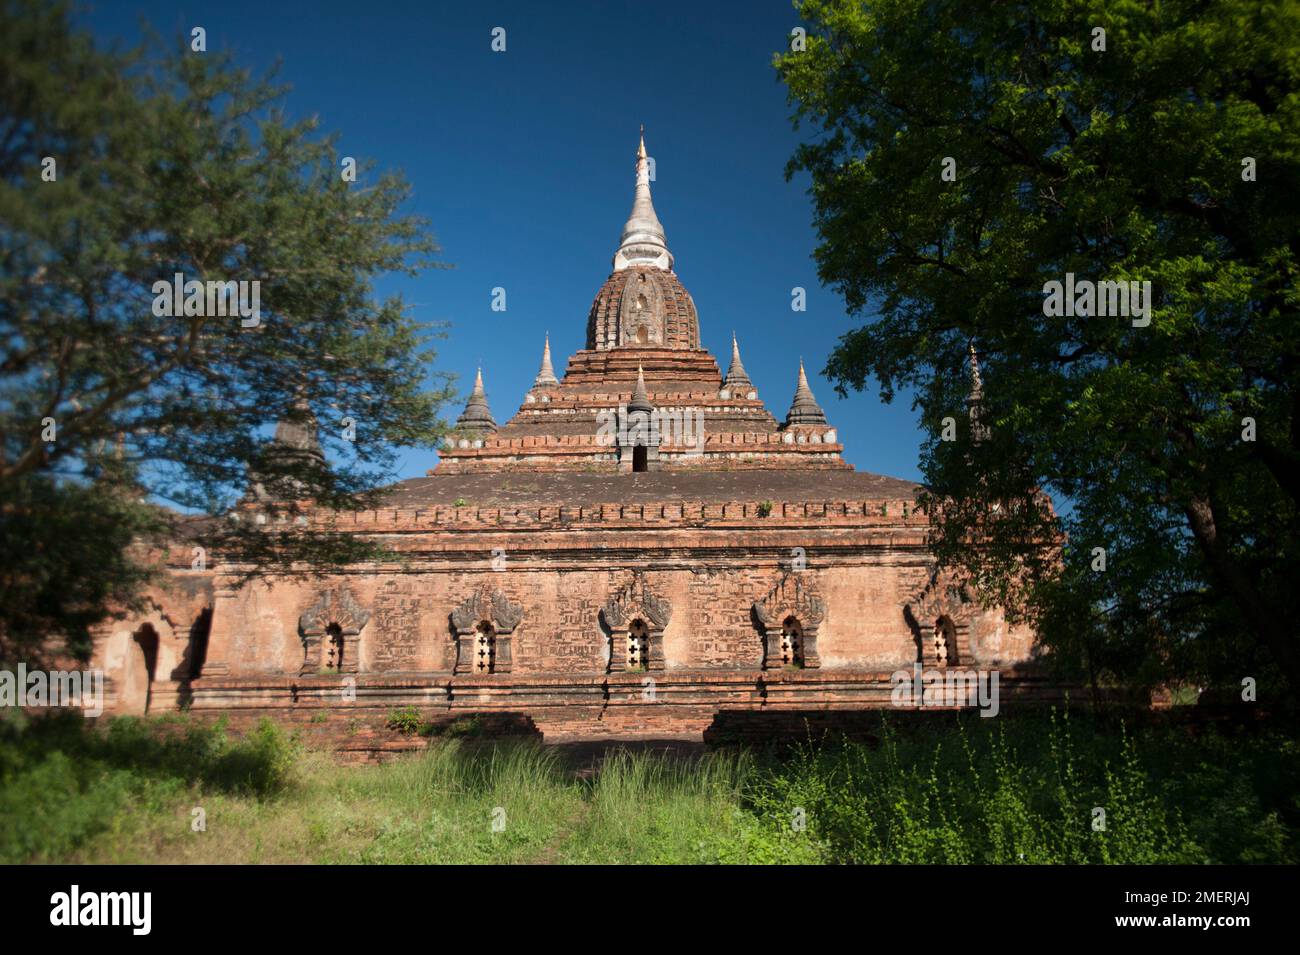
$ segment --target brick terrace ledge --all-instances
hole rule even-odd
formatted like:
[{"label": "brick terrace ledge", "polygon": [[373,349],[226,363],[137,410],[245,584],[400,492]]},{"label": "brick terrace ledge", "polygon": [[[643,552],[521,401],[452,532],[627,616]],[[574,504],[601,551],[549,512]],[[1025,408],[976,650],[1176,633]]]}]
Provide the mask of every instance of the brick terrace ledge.
[{"label": "brick terrace ledge", "polygon": [[736,501],[722,503],[684,502],[653,504],[605,504],[578,506],[488,507],[478,506],[381,509],[351,513],[334,513],[313,517],[313,524],[347,530],[400,529],[425,529],[438,526],[534,526],[550,528],[579,525],[622,524],[645,526],[689,526],[693,522],[726,523],[755,528],[789,526],[922,526],[928,524],[927,513],[909,502],[879,500],[875,501],[778,502]]}]

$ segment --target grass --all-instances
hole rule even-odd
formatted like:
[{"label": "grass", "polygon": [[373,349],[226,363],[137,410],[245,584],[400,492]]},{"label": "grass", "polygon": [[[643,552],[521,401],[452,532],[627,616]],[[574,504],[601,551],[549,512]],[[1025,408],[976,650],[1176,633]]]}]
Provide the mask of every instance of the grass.
[{"label": "grass", "polygon": [[586,812],[572,839],[568,840],[557,861],[597,863],[700,863],[720,861],[727,843],[736,837],[740,813],[738,808],[743,789],[753,770],[753,759],[745,751],[722,751],[691,758],[667,753],[634,752],[616,749],[605,758],[598,773],[584,786]]},{"label": "grass", "polygon": [[613,749],[593,772],[577,773],[558,750],[529,741],[484,739],[467,729],[439,734],[422,752],[378,766],[341,766],[325,753],[307,750],[268,721],[241,737],[181,716],[153,720],[116,719],[96,730],[67,715],[0,721],[0,862],[606,863],[955,863],[1296,862],[1300,857],[1300,766],[1294,738],[1278,732],[1232,737],[1154,726],[1136,730],[1061,714],[919,723],[884,719],[872,744],[826,741],[757,750],[733,747],[690,755]]}]

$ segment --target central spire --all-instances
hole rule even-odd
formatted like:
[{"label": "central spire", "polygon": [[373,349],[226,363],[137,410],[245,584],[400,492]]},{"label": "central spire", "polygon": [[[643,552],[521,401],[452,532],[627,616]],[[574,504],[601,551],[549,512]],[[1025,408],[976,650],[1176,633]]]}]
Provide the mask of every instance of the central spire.
[{"label": "central spire", "polygon": [[650,161],[645,150],[644,129],[642,125],[636,165],[636,181],[633,206],[628,219],[623,228],[620,245],[613,259],[613,269],[619,271],[634,265],[653,266],[670,272],[675,261],[667,248],[664,230],[654,210],[650,188]]}]

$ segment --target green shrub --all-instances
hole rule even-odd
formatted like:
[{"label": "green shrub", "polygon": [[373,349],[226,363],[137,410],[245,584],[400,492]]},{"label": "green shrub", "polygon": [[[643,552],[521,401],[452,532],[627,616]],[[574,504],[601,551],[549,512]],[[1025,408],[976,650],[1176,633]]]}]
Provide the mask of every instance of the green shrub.
[{"label": "green shrub", "polygon": [[111,719],[102,730],[75,713],[54,712],[33,720],[0,720],[0,820],[0,863],[63,859],[96,833],[129,825],[173,804],[186,790],[197,789],[262,798],[274,797],[289,785],[297,758],[297,744],[266,719],[245,737],[231,741],[223,719],[209,725],[176,718],[148,721],[127,717]]},{"label": "green shrub", "polygon": [[477,715],[464,717],[453,720],[442,729],[442,735],[449,738],[471,738],[483,736],[484,728],[481,717]]},{"label": "green shrub", "polygon": [[415,734],[421,728],[421,721],[417,708],[408,705],[399,709],[390,710],[386,722],[387,727],[407,735]]},{"label": "green shrub", "polygon": [[[1263,780],[1212,739],[1203,739],[1180,753],[1177,730],[1153,728],[1136,735],[1116,726],[1034,714],[1025,717],[910,725],[883,719],[878,746],[848,742],[808,743],[766,763],[745,792],[745,806],[759,824],[746,831],[750,852],[765,858],[783,858],[791,841],[804,843],[821,861],[839,863],[1084,863],[1133,864],[1295,860],[1294,822],[1284,822],[1287,797],[1278,791],[1265,807],[1257,796]],[[1273,752],[1273,771],[1294,780],[1297,769],[1293,742],[1276,740],[1258,742],[1253,749]],[[1197,765],[1193,751],[1208,744],[1218,753],[1218,766]],[[1242,807],[1229,826],[1222,822],[1228,806]],[[805,826],[801,833],[792,823],[796,813]],[[1187,799],[1188,788],[1200,789],[1195,800]]]}]

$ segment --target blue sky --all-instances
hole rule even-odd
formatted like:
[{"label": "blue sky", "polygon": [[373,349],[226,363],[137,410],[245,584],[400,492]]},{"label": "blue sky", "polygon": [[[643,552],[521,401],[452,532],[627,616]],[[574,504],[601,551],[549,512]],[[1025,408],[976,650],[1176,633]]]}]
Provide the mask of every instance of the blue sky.
[{"label": "blue sky", "polygon": [[[403,170],[415,189],[410,211],[427,217],[451,268],[384,284],[380,292],[400,290],[419,320],[449,322],[448,338],[436,342],[438,370],[455,372],[465,393],[481,360],[493,414],[502,422],[516,411],[538,368],[544,332],[549,331],[557,368],[584,344],[587,311],[605,277],[632,199],[638,126],[645,124],[648,153],[656,160],[655,203],[682,281],[696,299],[703,342],[726,368],[734,328],[747,369],[773,414],[783,418],[794,390],[799,356],[807,363],[813,389],[846,446],[846,458],[858,468],[916,480],[920,431],[906,395],[885,406],[873,390],[839,399],[820,372],[838,337],[853,325],[837,295],[819,285],[811,255],[816,243],[806,178],[785,182],[783,168],[800,139],[770,60],[799,20],[787,0],[718,4],[658,2],[585,3],[301,2],[148,2],[99,0],[80,18],[101,40],[137,41],[141,17],[167,38],[204,26],[209,50],[232,49],[241,64],[260,71],[279,61],[291,115],[319,115],[323,130],[341,133],[340,152]],[[434,451],[409,450],[400,456],[399,477],[420,476],[437,461]],[[807,312],[790,311],[793,286],[807,288]],[[491,311],[491,292],[498,285],[507,290],[507,312]],[[490,50],[494,26],[506,29],[506,52]]]}]

